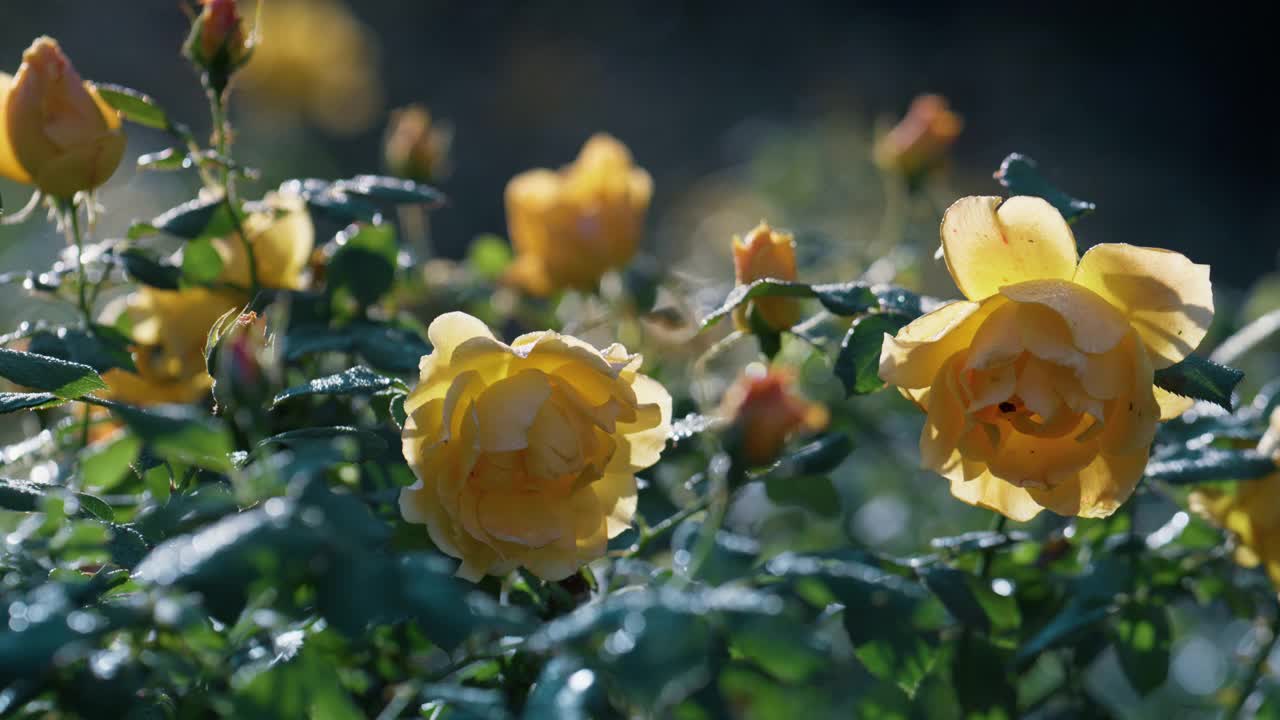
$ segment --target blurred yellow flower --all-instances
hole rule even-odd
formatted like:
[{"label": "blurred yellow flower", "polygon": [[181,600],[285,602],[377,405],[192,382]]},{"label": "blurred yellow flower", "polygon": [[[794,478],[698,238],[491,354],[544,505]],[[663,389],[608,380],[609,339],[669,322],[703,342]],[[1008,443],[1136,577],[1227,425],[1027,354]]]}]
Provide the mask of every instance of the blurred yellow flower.
[{"label": "blurred yellow flower", "polygon": [[352,133],[366,129],[373,123],[382,106],[382,94],[377,58],[377,46],[374,36],[339,0],[259,0],[257,36],[252,59],[237,76],[240,88],[252,97],[253,105],[281,112],[298,113],[331,132]]},{"label": "blurred yellow flower", "polygon": [[[221,316],[251,300],[246,290],[195,287],[167,290],[142,286],[107,311],[105,321],[114,324],[121,313],[127,315],[131,338],[135,344],[134,361],[138,374],[114,369],[103,375],[110,389],[107,395],[123,402],[140,405],[175,402],[195,402],[208,391],[213,381],[207,373],[204,352],[208,332]],[[250,214],[242,224],[254,248],[260,284],[268,288],[298,289],[303,287],[305,270],[314,244],[314,228],[302,200],[295,195],[267,194],[262,211]],[[234,235],[213,241],[225,265],[216,283],[225,283],[241,288],[249,288],[248,260],[242,242]]]},{"label": "blurred yellow flower", "polygon": [[1015,520],[1027,520],[1046,508],[1063,515],[1106,517],[1129,497],[1144,471],[1157,422],[1181,414],[1190,402],[1153,386],[1153,371],[1180,361],[1201,342],[1214,315],[1209,269],[1171,251],[1120,244],[1095,245],[1078,261],[1073,232],[1057,210],[1039,197],[965,197],[948,208],[941,225],[942,243],[948,269],[967,300],[950,303],[908,324],[894,337],[885,336],[880,362],[880,377],[899,388],[929,414],[919,443],[924,466],[949,478],[953,495],[966,502],[995,510]]},{"label": "blurred yellow flower", "polygon": [[[736,284],[746,285],[757,280],[770,279],[793,281],[797,278],[795,243],[792,234],[776,232],[763,221],[744,238],[734,237],[732,247]],[[786,297],[766,297],[757,299],[734,309],[733,316],[735,324],[740,330],[746,331],[750,329],[748,318],[753,307],[765,323],[775,330],[782,331],[789,329],[800,319],[800,306],[797,299]]]},{"label": "blurred yellow flower", "polygon": [[816,431],[825,427],[829,417],[826,408],[820,404],[810,402],[795,392],[793,376],[789,373],[775,368],[760,372],[748,371],[725,393],[719,414],[731,422],[733,441],[749,467],[766,466],[777,460],[786,442],[793,434],[802,430]]},{"label": "blurred yellow flower", "polygon": [[[1189,503],[1192,510],[1208,518],[1236,535],[1238,542],[1235,552],[1235,560],[1244,567],[1263,566],[1273,583],[1280,589],[1280,468],[1276,472],[1256,480],[1238,481],[1233,492],[1211,487],[1199,489],[1190,494]],[[1276,408],[1270,418],[1270,426],[1259,443],[1258,451],[1271,457],[1280,465],[1280,408]]]},{"label": "blurred yellow flower", "polygon": [[642,359],[616,344],[601,351],[577,339],[549,331],[524,334],[509,345],[496,340],[484,322],[458,311],[437,317],[427,331],[435,351],[422,359],[419,381],[404,403],[408,418],[403,431],[403,454],[419,480],[400,494],[400,508],[407,522],[424,523],[438,549],[462,560],[457,575],[475,581],[487,574],[502,575],[522,566],[546,580],[561,580],[605,553],[607,541],[630,527],[637,503],[635,473],[657,462],[670,429],[671,398],[661,384],[638,372]]},{"label": "blurred yellow flower", "polygon": [[449,129],[434,123],[430,112],[422,105],[412,105],[393,112],[387,128],[384,144],[384,158],[387,169],[394,175],[421,182],[437,182],[447,175],[449,168],[449,152],[453,134]]},{"label": "blurred yellow flower", "polygon": [[0,74],[0,175],[19,182],[33,185],[46,194],[67,199],[77,192],[95,188],[106,182],[120,163],[126,143],[119,114],[103,101],[94,85],[82,80],[55,40],[41,36],[26,50],[16,75]]},{"label": "blurred yellow flower", "polygon": [[517,256],[508,278],[531,293],[541,295],[568,288],[590,291],[608,270],[621,268],[636,254],[653,189],[652,180],[645,170],[635,167],[628,148],[610,135],[598,134],[589,139],[574,162],[558,172],[539,168],[515,176],[506,187],[505,198],[510,239]]},{"label": "blurred yellow flower", "polygon": [[962,119],[950,110],[946,99],[939,95],[928,94],[916,97],[906,115],[891,131],[877,141],[874,150],[875,161],[882,169],[910,177],[917,176],[941,164],[947,151],[961,132],[963,125]]}]

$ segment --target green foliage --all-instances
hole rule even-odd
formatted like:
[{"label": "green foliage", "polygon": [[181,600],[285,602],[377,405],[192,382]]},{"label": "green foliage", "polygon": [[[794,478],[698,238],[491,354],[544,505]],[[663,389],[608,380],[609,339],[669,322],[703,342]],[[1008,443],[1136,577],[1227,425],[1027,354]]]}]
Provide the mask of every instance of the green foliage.
[{"label": "green foliage", "polygon": [[1230,412],[1233,406],[1232,392],[1244,377],[1244,372],[1234,368],[1222,365],[1196,355],[1189,355],[1180,362],[1155,372],[1155,382],[1157,386],[1181,396],[1211,402]]},{"label": "green foliage", "polygon": [[994,177],[1013,195],[1026,195],[1040,197],[1046,200],[1056,208],[1068,222],[1073,222],[1094,211],[1096,207],[1094,203],[1072,197],[1050,184],[1042,177],[1034,160],[1020,153],[1012,153],[1004,159]]},{"label": "green foliage", "polygon": [[39,391],[45,391],[63,399],[76,399],[107,387],[96,371],[90,366],[29,352],[22,352],[0,348],[0,376],[20,386]]}]

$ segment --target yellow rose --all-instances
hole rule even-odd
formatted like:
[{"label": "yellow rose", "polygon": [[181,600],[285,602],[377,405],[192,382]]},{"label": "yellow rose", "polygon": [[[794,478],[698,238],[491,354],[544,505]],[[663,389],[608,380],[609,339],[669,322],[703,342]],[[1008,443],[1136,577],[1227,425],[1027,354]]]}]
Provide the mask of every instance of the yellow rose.
[{"label": "yellow rose", "polygon": [[565,288],[592,290],[605,272],[622,267],[635,255],[653,190],[650,174],[633,165],[631,154],[621,142],[603,133],[589,138],[574,163],[558,172],[546,169],[531,170],[514,177],[506,187],[505,198],[510,239],[517,256],[509,278],[532,294],[543,295]]},{"label": "yellow rose", "polygon": [[[1213,488],[1195,490],[1188,499],[1191,509],[1212,520],[1235,535],[1238,541],[1235,553],[1236,562],[1245,567],[1263,565],[1273,583],[1280,588],[1280,501],[1280,470],[1263,478],[1238,482],[1234,492]],[[1280,408],[1276,408],[1270,418],[1270,426],[1259,443],[1257,451],[1270,456],[1280,465]]]},{"label": "yellow rose", "polygon": [[[738,285],[746,285],[759,279],[796,280],[797,274],[794,237],[790,234],[776,232],[766,223],[762,222],[743,239],[735,236],[732,248],[735,272],[735,280]],[[800,304],[795,298],[783,297],[766,297],[753,300],[750,304],[769,327],[779,331],[790,329],[800,318]],[[733,310],[734,323],[740,330],[746,331],[750,329],[748,319],[749,306],[741,305]]]},{"label": "yellow rose", "polygon": [[600,351],[575,338],[548,331],[525,334],[509,345],[499,342],[480,320],[458,311],[437,317],[427,330],[435,351],[421,360],[419,381],[404,403],[408,417],[403,432],[403,454],[419,481],[402,491],[399,505],[406,521],[424,524],[438,549],[462,560],[458,575],[474,581],[487,574],[502,575],[522,566],[546,580],[563,579],[605,552],[607,541],[629,527],[637,505],[635,473],[657,462],[670,428],[671,398],[661,384],[638,372],[642,359],[616,344]]},{"label": "yellow rose", "polygon": [[882,169],[898,173],[905,176],[916,176],[940,164],[945,157],[945,153],[958,136],[963,126],[962,118],[950,111],[946,99],[938,95],[921,95],[914,100],[906,116],[887,134],[877,142],[874,151],[874,160]]},{"label": "yellow rose", "polygon": [[[200,399],[213,384],[206,370],[204,350],[209,330],[225,313],[243,306],[251,299],[245,291],[192,287],[169,291],[145,286],[125,297],[123,303],[108,309],[106,322],[111,323],[122,312],[129,316],[137,375],[116,368],[103,375],[110,388],[109,395],[123,402],[140,405],[175,402],[189,403]],[[295,195],[269,194],[264,200],[265,210],[248,215],[242,225],[253,246],[260,284],[270,288],[298,289],[303,287],[305,270],[314,244],[314,227],[302,200]],[[217,282],[248,288],[250,284],[247,255],[239,238],[234,235],[212,241],[225,264]]]},{"label": "yellow rose", "polygon": [[1106,517],[1128,498],[1143,473],[1157,422],[1180,414],[1190,403],[1153,386],[1153,371],[1180,361],[1200,343],[1214,315],[1209,269],[1171,251],[1120,244],[1097,244],[1078,261],[1074,236],[1062,216],[1044,200],[1031,197],[967,197],[953,204],[942,219],[941,236],[947,267],[967,301],[954,302],[919,318],[883,342],[879,376],[914,400],[928,415],[920,441],[923,465],[949,478],[954,496],[1021,521],[1047,508],[1062,515]]},{"label": "yellow rose", "polygon": [[375,120],[382,106],[382,93],[379,75],[376,38],[340,0],[258,0],[258,24],[252,59],[237,76],[237,87],[252,96],[251,106],[279,112],[297,113],[333,132],[352,133],[364,130]]},{"label": "yellow rose", "polygon": [[33,185],[46,194],[67,199],[77,192],[95,188],[106,182],[120,163],[126,143],[118,113],[104,102],[93,84],[83,81],[54,39],[40,36],[26,51],[16,75],[0,74],[0,175],[19,182]]},{"label": "yellow rose", "polygon": [[[262,287],[284,289],[299,289],[303,287],[304,273],[314,247],[314,225],[302,199],[295,194],[268,193],[263,202],[265,210],[249,214],[243,221],[243,228],[253,247],[259,283]],[[243,243],[237,235],[233,234],[213,241],[225,265],[218,280],[247,288],[251,285],[248,260]]]},{"label": "yellow rose", "polygon": [[394,175],[421,182],[437,182],[448,173],[448,156],[452,139],[450,130],[434,123],[429,111],[420,105],[413,105],[394,111],[388,124],[384,145],[384,159],[387,167]]},{"label": "yellow rose", "polygon": [[789,437],[800,430],[818,430],[826,426],[828,415],[826,408],[819,404],[810,402],[794,392],[792,375],[776,368],[758,373],[749,369],[726,393],[721,406],[721,415],[731,421],[742,457],[751,468],[768,465],[777,459]]}]

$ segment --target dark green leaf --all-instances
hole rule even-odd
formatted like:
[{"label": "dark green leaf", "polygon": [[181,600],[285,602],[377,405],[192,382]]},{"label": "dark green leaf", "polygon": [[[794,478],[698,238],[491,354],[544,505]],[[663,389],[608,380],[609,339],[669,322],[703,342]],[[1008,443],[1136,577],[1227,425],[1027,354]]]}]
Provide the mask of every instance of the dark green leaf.
[{"label": "dark green leaf", "polygon": [[770,500],[778,505],[800,507],[824,517],[835,517],[841,513],[841,498],[828,476],[800,476],[786,477],[771,475],[765,479],[766,493]]},{"label": "dark green leaf", "polygon": [[97,91],[106,103],[121,113],[124,118],[135,123],[156,129],[164,130],[169,127],[169,121],[165,112],[152,98],[136,90],[114,84],[97,84]]},{"label": "dark green leaf", "polygon": [[559,656],[549,661],[540,674],[528,699],[521,717],[525,720],[589,720],[594,717],[605,697],[604,690],[595,673],[574,658]]},{"label": "dark green leaf", "polygon": [[182,269],[173,265],[161,263],[152,257],[144,250],[134,247],[130,247],[118,254],[129,276],[139,283],[160,289],[171,290],[177,290],[182,276]]},{"label": "dark green leaf", "polygon": [[623,283],[637,311],[641,313],[648,313],[653,310],[658,298],[658,293],[662,279],[662,266],[654,257],[647,255],[641,255],[633,259],[623,273]]},{"label": "dark green leaf", "polygon": [[[147,223],[142,223],[137,225],[142,233],[149,228],[188,240],[199,238],[226,235],[234,229],[234,221],[222,198],[201,198],[189,201],[168,210]],[[131,227],[130,238],[137,239]]]},{"label": "dark green leaf", "polygon": [[158,458],[224,472],[231,468],[229,455],[233,448],[231,438],[225,427],[196,408],[188,406],[165,405],[142,409],[117,403],[108,403],[111,412],[124,422],[144,444],[146,448]]},{"label": "dark green leaf", "polygon": [[1274,460],[1253,450],[1226,450],[1209,447],[1204,447],[1184,452],[1176,456],[1149,462],[1145,472],[1147,478],[1174,484],[1193,484],[1211,481],[1248,480],[1262,477],[1276,471],[1277,467]]},{"label": "dark green leaf", "polygon": [[829,312],[841,316],[849,316],[861,314],[879,306],[879,299],[865,283],[856,282],[816,285],[812,286],[813,294]]},{"label": "dark green leaf", "polygon": [[95,370],[89,366],[36,354],[0,348],[0,376],[24,387],[39,391],[49,392],[61,398],[75,399],[99,390],[103,390],[108,387]]},{"label": "dark green leaf", "polygon": [[967,633],[958,642],[951,670],[952,683],[965,718],[988,720],[1013,720],[1019,716],[1017,712],[1017,681],[1007,669],[1009,662],[1009,653],[995,646],[985,638]]},{"label": "dark green leaf", "polygon": [[855,315],[877,307],[880,301],[867,284],[859,282],[814,285],[770,279],[761,279],[746,285],[735,286],[722,305],[703,319],[702,328],[710,327],[741,304],[757,298],[779,296],[817,298],[827,310],[837,315]]},{"label": "dark green leaf", "polygon": [[1196,355],[1189,355],[1178,363],[1155,371],[1155,384],[1168,391],[1184,397],[1211,402],[1220,406],[1230,412],[1233,406],[1232,394],[1236,386],[1245,377],[1243,371],[1227,366],[1222,365]]},{"label": "dark green leaf", "polygon": [[1043,198],[1056,208],[1069,223],[1093,211],[1096,207],[1093,203],[1071,197],[1047,182],[1039,173],[1036,162],[1029,157],[1016,153],[1012,153],[1004,159],[994,177],[1013,195],[1027,195]]},{"label": "dark green leaf", "polygon": [[27,409],[37,408],[49,404],[56,404],[61,401],[54,395],[50,393],[26,393],[0,392],[0,414],[5,414]]},{"label": "dark green leaf", "polygon": [[344,289],[362,306],[372,305],[390,290],[395,276],[398,248],[393,225],[388,224],[378,225],[359,225],[350,227],[339,236],[341,245],[328,264],[327,273],[327,286],[330,294]]},{"label": "dark green leaf", "polygon": [[116,368],[137,372],[129,348],[132,342],[128,337],[111,327],[95,324],[88,331],[74,328],[59,328],[52,332],[46,331],[37,332],[31,337],[28,351],[33,353],[88,366],[101,373]]},{"label": "dark green leaf", "polygon": [[294,397],[320,394],[324,395],[367,394],[390,388],[397,384],[397,380],[379,374],[363,366],[357,366],[336,374],[311,380],[304,384],[284,390],[273,399],[273,406]]},{"label": "dark green leaf", "polygon": [[1109,608],[1105,606],[1098,607],[1089,603],[1072,600],[1068,602],[1064,610],[1057,615],[1045,626],[1020,647],[1015,658],[1019,663],[1028,663],[1044,651],[1067,643],[1078,638],[1104,620],[1109,613]]},{"label": "dark green leaf", "polygon": [[842,432],[835,432],[822,435],[791,453],[785,456],[758,477],[766,480],[773,477],[784,478],[819,475],[831,472],[843,462],[853,450],[853,442],[851,436]]},{"label": "dark green leaf", "polygon": [[287,181],[280,186],[281,193],[300,195],[311,209],[340,223],[362,222],[368,224],[381,218],[378,208],[368,198],[343,191],[327,181],[316,179],[296,179]]},{"label": "dark green leaf", "polygon": [[80,515],[110,521],[114,514],[110,506],[101,499],[86,493],[71,493],[59,486],[37,483],[21,480],[0,478],[0,508],[20,512],[34,512],[41,509],[40,500],[50,493],[60,493],[70,496],[74,496],[79,504]]},{"label": "dark green leaf", "polygon": [[979,630],[985,633],[990,629],[991,624],[986,612],[974,591],[973,576],[959,570],[939,565],[934,565],[921,574],[925,586],[936,595],[951,615],[965,627]]},{"label": "dark green leaf", "polygon": [[1163,685],[1167,677],[1170,661],[1171,631],[1167,608],[1161,605],[1148,604],[1129,604],[1121,608],[1112,625],[1110,635],[1122,668],[1134,689],[1141,695],[1146,695]]},{"label": "dark green leaf", "polygon": [[222,272],[224,263],[220,254],[208,238],[199,238],[190,242],[183,248],[181,272],[182,276],[182,284],[188,286],[200,286],[207,285],[217,280]]},{"label": "dark green leaf", "polygon": [[365,196],[375,201],[396,204],[427,204],[434,205],[443,203],[445,199],[444,195],[434,188],[414,181],[391,177],[371,175],[360,175],[333,183],[333,188],[340,192]]},{"label": "dark green leaf", "polygon": [[316,326],[305,326],[290,330],[285,339],[285,357],[290,361],[315,352],[357,352],[373,367],[386,372],[401,373],[416,372],[421,358],[431,352],[431,346],[416,333],[387,324],[362,321],[340,328],[331,328]]},{"label": "dark green leaf", "polygon": [[908,316],[896,313],[878,313],[864,316],[855,321],[842,342],[834,366],[834,373],[841,381],[848,395],[870,394],[884,387],[884,383],[879,376],[879,364],[884,334],[892,335],[912,320]]}]

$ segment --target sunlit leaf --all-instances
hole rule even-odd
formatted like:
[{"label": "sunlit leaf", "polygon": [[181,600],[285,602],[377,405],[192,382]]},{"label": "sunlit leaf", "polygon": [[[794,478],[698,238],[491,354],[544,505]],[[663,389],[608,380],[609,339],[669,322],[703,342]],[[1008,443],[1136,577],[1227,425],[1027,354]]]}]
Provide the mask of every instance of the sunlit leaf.
[{"label": "sunlit leaf", "polygon": [[1211,402],[1231,412],[1233,405],[1232,392],[1245,375],[1242,370],[1222,365],[1196,355],[1189,355],[1181,361],[1171,366],[1155,371],[1155,384],[1159,387],[1184,397]]},{"label": "sunlit leaf", "polygon": [[379,374],[363,366],[357,366],[336,374],[312,380],[304,384],[284,390],[273,399],[273,405],[295,397],[313,395],[341,395],[374,393],[398,385],[403,388],[403,384],[396,380]]},{"label": "sunlit leaf", "polygon": [[884,383],[879,376],[879,364],[883,339],[886,334],[893,335],[912,318],[896,313],[879,313],[864,316],[855,321],[842,342],[834,366],[834,372],[843,384],[848,395],[868,394],[884,387]]},{"label": "sunlit leaf", "polygon": [[0,348],[0,376],[18,385],[32,390],[49,392],[61,398],[74,399],[108,387],[92,367],[33,353]]},{"label": "sunlit leaf", "polygon": [[169,126],[169,120],[164,110],[149,96],[136,90],[122,86],[111,84],[97,84],[96,87],[99,94],[106,103],[118,111],[129,121],[155,129],[166,130]]},{"label": "sunlit leaf", "polygon": [[1151,603],[1127,603],[1117,614],[1111,627],[1110,636],[1125,674],[1134,688],[1140,695],[1146,695],[1163,685],[1167,677],[1170,663],[1171,631],[1168,610],[1162,605]]}]

